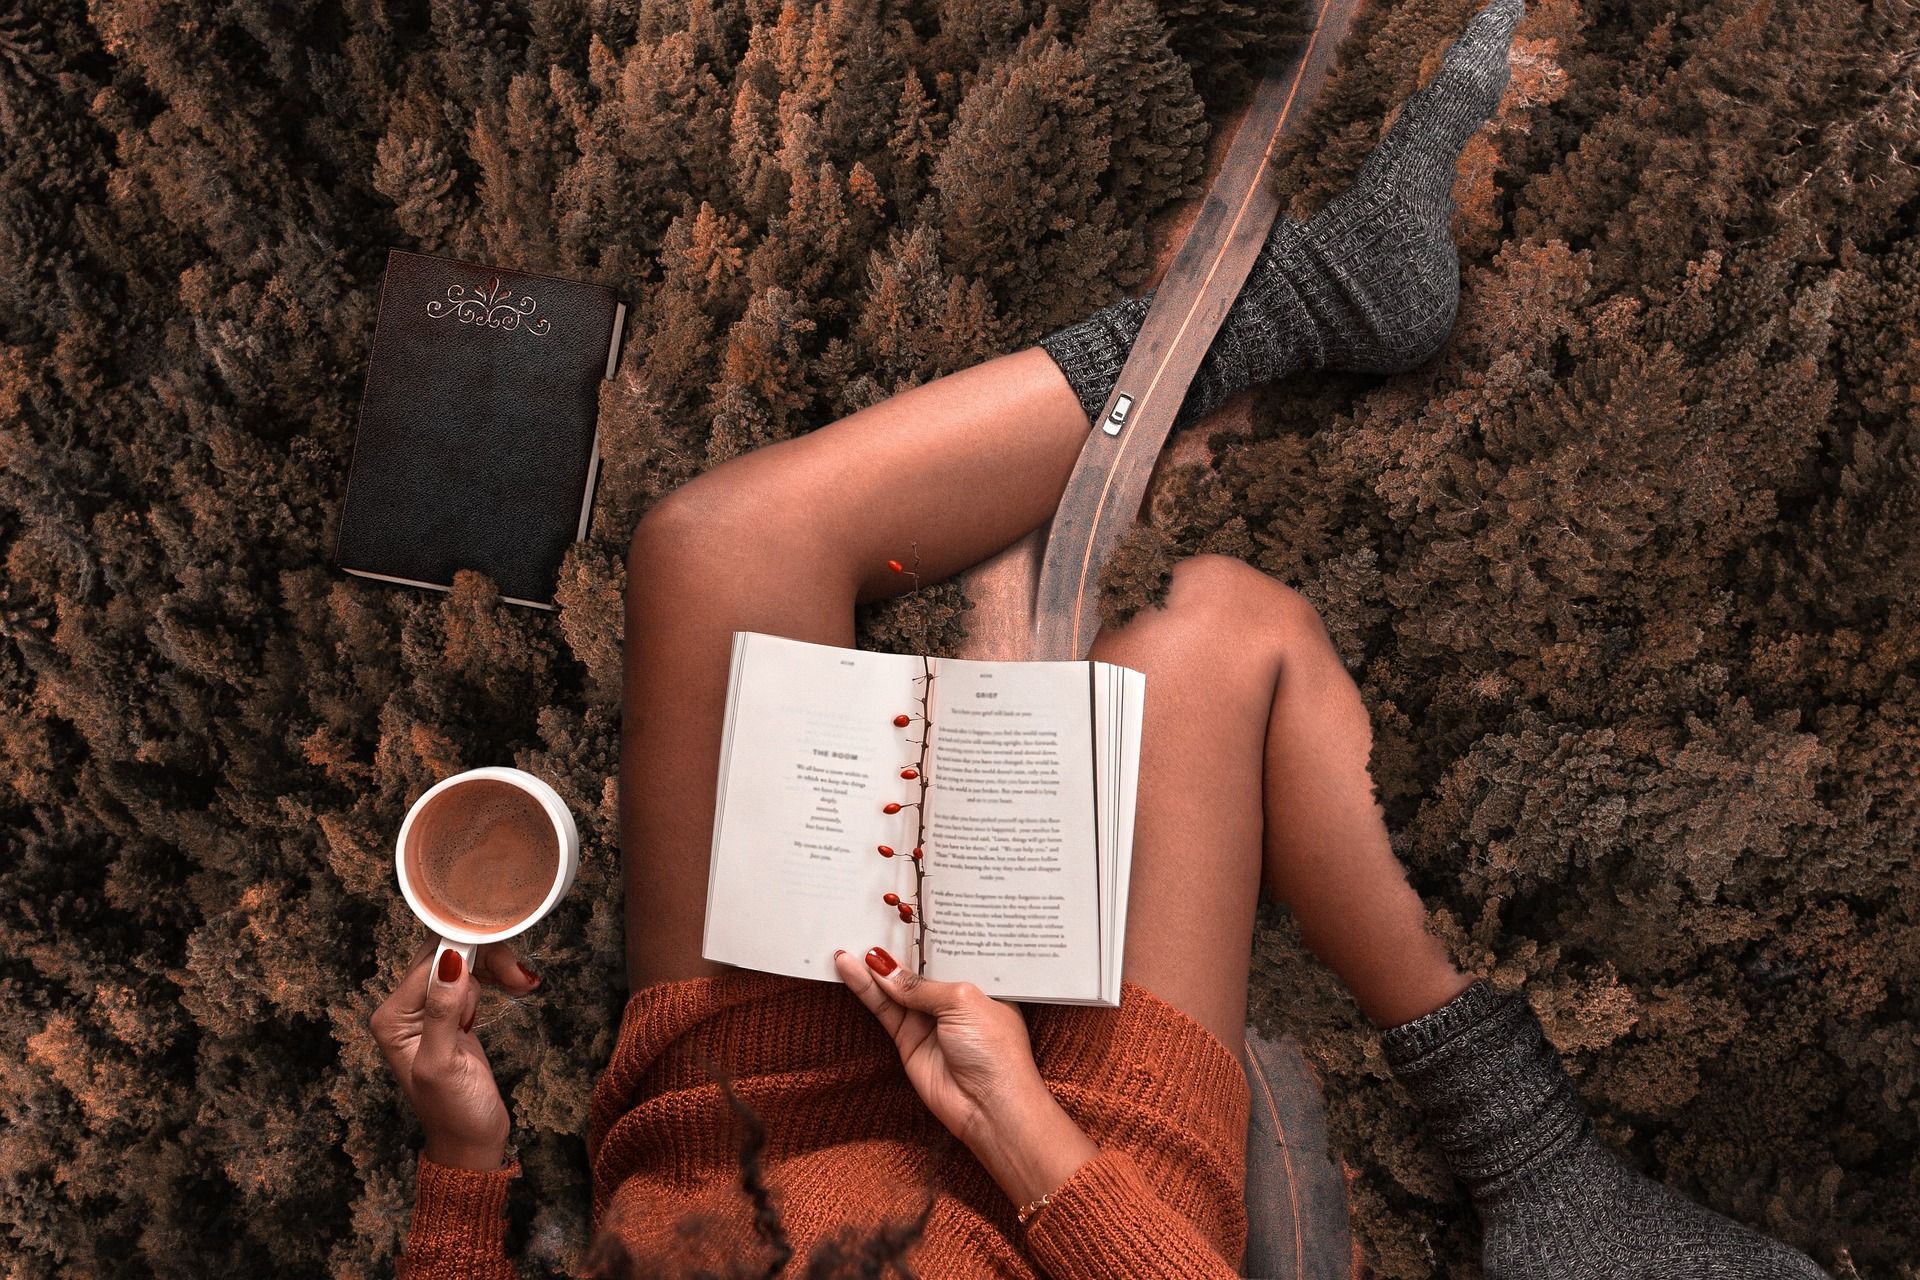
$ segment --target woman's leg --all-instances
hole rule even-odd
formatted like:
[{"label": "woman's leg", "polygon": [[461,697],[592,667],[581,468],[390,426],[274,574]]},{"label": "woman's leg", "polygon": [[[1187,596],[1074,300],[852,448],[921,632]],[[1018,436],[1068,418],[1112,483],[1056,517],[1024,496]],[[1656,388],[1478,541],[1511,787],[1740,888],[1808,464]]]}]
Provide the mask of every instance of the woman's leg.
[{"label": "woman's leg", "polygon": [[1089,432],[1089,422],[1065,378],[1045,352],[1029,348],[924,384],[805,435],[763,447],[704,473],[655,504],[633,533],[628,557],[620,792],[629,981],[633,989],[664,980],[724,971],[700,956],[723,708],[732,630],[754,630],[822,643],[852,645],[854,603],[900,593],[907,584],[885,566],[918,542],[921,580],[936,583],[990,556],[1051,518]]},{"label": "woman's leg", "polygon": [[[993,554],[1050,518],[1087,436],[1087,419],[1071,388],[1046,354],[1029,348],[915,388],[814,432],[733,459],[662,499],[636,528],[629,554],[620,800],[631,986],[723,970],[699,957],[730,631],[745,628],[838,645],[852,643],[853,604],[903,589],[884,561],[918,542],[924,581],[939,581]],[[1094,656],[1149,672],[1126,970],[1235,1045],[1242,1024],[1253,912],[1261,884],[1295,906],[1307,934],[1378,1022],[1454,983],[1420,1013],[1464,986],[1422,926],[1423,915],[1388,848],[1366,775],[1366,714],[1314,614],[1298,595],[1249,565],[1200,556],[1177,567],[1169,603],[1095,639]]]},{"label": "woman's leg", "polygon": [[1392,853],[1367,771],[1372,736],[1366,709],[1316,613],[1303,596],[1238,559],[1202,555],[1178,563],[1164,608],[1141,610],[1123,628],[1100,631],[1090,656],[1146,672],[1147,688],[1125,959],[1127,976],[1191,1014],[1237,1051],[1244,1022],[1251,933],[1260,891],[1291,906],[1311,947],[1345,982],[1368,1017],[1382,1027],[1429,1012],[1469,985],[1425,928],[1425,912]]},{"label": "woman's leg", "polygon": [[1370,717],[1359,692],[1317,614],[1296,596],[1303,619],[1292,632],[1269,719],[1265,749],[1266,817],[1263,883],[1267,896],[1289,906],[1310,949],[1338,975],[1368,1019],[1378,1027],[1390,1027],[1436,1009],[1470,985],[1426,926],[1426,911],[1393,851],[1369,769],[1372,741]]}]

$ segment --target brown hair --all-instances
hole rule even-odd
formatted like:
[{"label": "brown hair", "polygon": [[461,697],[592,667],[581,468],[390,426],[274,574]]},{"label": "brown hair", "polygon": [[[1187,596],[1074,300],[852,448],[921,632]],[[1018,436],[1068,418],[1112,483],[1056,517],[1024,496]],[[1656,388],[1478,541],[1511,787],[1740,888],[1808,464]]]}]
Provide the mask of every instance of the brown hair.
[{"label": "brown hair", "polygon": [[[715,1078],[738,1123],[738,1151],[742,1189],[752,1204],[754,1230],[772,1251],[770,1260],[735,1259],[722,1271],[703,1266],[687,1276],[687,1280],[757,1280],[791,1274],[805,1280],[877,1280],[892,1271],[905,1280],[915,1276],[903,1257],[923,1234],[935,1201],[930,1189],[919,1213],[913,1218],[881,1225],[863,1236],[851,1227],[818,1242],[804,1262],[804,1271],[789,1271],[794,1254],[778,1207],[764,1181],[761,1159],[768,1135],[762,1118],[734,1091],[730,1076],[709,1061],[703,1065]],[[604,1223],[590,1244],[585,1261],[587,1280],[662,1280],[685,1273],[665,1270],[666,1259],[636,1256],[623,1239]],[[689,1243],[698,1242],[711,1228],[710,1218],[690,1213],[676,1223],[676,1236]]]}]

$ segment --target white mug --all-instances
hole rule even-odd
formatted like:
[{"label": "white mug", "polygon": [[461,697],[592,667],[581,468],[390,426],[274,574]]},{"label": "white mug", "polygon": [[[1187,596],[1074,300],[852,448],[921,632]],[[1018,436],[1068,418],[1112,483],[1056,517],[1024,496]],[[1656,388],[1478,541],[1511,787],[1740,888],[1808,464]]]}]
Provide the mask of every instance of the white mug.
[{"label": "white mug", "polygon": [[[430,983],[437,980],[440,958],[448,950],[457,951],[470,973],[478,946],[509,939],[527,930],[547,915],[570,889],[578,871],[580,841],[574,819],[557,792],[540,778],[516,768],[492,766],[469,770],[440,780],[412,804],[403,822],[395,846],[396,871],[403,895],[414,914],[439,938],[430,968]],[[541,905],[521,921],[492,932],[477,932],[459,927],[441,919],[424,905],[409,882],[404,854],[410,828],[426,804],[443,791],[460,784],[484,779],[502,781],[520,787],[539,801],[553,823],[561,855],[555,879]]]}]

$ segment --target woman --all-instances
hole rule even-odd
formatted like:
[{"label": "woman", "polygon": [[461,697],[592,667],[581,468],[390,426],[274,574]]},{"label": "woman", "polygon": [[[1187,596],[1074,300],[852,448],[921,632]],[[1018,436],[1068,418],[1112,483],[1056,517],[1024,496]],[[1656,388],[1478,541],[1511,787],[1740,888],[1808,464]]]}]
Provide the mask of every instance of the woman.
[{"label": "woman", "polygon": [[[1146,309],[1143,299],[1123,301],[1040,342],[716,467],[655,505],[634,533],[629,560],[621,797],[630,997],[614,1056],[593,1093],[589,1137],[598,1238],[670,1275],[742,1264],[744,1274],[776,1274],[788,1254],[852,1249],[843,1227],[926,1276],[1233,1276],[1241,1256],[1248,1089],[1238,1064],[1255,909],[1262,892],[1288,904],[1312,949],[1336,971],[1384,1038],[1387,1057],[1480,1209],[1491,1277],[1793,1277],[1822,1275],[1812,1262],[1633,1173],[1599,1142],[1528,1005],[1454,969],[1392,854],[1367,770],[1371,728],[1362,701],[1310,605],[1283,585],[1239,561],[1200,555],[1177,566],[1166,605],[1098,635],[1091,656],[1148,674],[1122,1005],[1117,1009],[1006,1005],[966,985],[918,979],[878,947],[835,957],[840,986],[731,970],[700,957],[729,637],[738,628],[845,646],[853,643],[853,606],[899,590],[886,562],[914,543],[935,582],[988,557],[1049,519]],[[1492,0],[1449,51],[1434,82],[1411,98],[1354,185],[1308,222],[1279,221],[1195,380],[1180,417],[1192,422],[1241,388],[1309,368],[1391,372],[1428,359],[1450,332],[1459,293],[1449,200],[1457,153],[1498,102],[1521,0]],[[403,1274],[502,1276],[508,1116],[470,1024],[479,980],[529,991],[505,945],[481,950],[478,973],[426,974],[426,946],[374,1025],[427,1134]],[[734,1095],[759,1118],[744,1159],[734,1151]]]}]

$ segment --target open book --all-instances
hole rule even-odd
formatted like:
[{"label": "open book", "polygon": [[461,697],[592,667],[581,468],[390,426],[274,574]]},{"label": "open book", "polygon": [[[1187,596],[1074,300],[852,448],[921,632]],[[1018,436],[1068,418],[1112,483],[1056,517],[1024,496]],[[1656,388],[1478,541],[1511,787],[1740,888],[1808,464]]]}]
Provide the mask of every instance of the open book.
[{"label": "open book", "polygon": [[[780,974],[836,981],[833,953],[879,946],[932,979],[969,982],[1003,999],[1117,1006],[1119,1000],[1145,675],[1100,661],[994,662],[871,652],[736,630],[720,756],[703,951],[709,960]],[[891,892],[915,913],[885,903]]]}]

